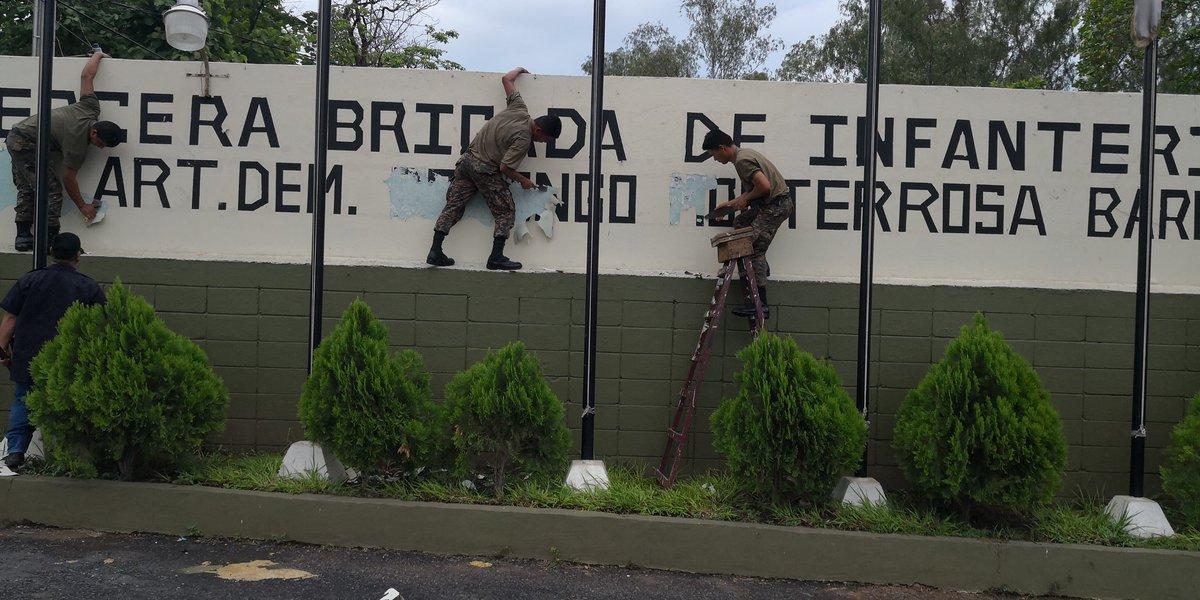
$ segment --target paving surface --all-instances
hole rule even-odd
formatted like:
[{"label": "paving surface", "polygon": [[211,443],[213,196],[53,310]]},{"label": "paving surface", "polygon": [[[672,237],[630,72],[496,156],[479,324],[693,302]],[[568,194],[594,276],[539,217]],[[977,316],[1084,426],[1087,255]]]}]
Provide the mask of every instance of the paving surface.
[{"label": "paving surface", "polygon": [[870,586],[696,575],[650,570],[587,566],[527,560],[466,557],[445,557],[403,552],[322,547],[297,544],[114,534],[24,526],[0,528],[0,563],[3,567],[4,597],[30,599],[118,598],[124,600],[169,598],[173,600],[241,598],[293,600],[317,599],[376,600],[465,599],[541,600],[578,599],[699,599],[940,600],[1012,600],[1015,596],[938,591],[926,588]]}]

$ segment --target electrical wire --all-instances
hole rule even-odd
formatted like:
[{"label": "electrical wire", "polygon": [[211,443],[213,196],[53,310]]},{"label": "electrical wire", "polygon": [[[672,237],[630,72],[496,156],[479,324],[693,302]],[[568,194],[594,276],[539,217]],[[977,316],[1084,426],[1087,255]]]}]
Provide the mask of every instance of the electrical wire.
[{"label": "electrical wire", "polygon": [[[261,47],[283,52],[294,53],[298,56],[306,56],[300,50],[274,45],[249,37],[241,35],[232,31],[210,25],[210,30],[214,32],[227,34],[243,42],[257,45]],[[128,4],[119,0],[102,0],[102,1],[131,10],[140,11],[147,14],[162,15],[157,11],[146,7],[133,5]]]},{"label": "electrical wire", "polygon": [[154,51],[144,46],[126,35],[102,22],[84,13],[77,8],[70,4],[64,2],[60,4],[78,15],[89,20],[110,32],[115,34],[129,42],[135,46],[163,60],[167,60],[166,58]]}]

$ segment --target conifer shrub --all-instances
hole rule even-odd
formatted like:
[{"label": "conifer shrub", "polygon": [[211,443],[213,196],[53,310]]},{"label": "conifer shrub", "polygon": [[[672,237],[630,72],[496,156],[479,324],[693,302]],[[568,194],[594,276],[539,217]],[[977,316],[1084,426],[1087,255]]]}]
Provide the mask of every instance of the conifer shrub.
[{"label": "conifer shrub", "polygon": [[450,436],[456,471],[461,475],[481,466],[490,472],[495,498],[503,498],[506,476],[513,474],[539,474],[558,470],[566,464],[569,438],[564,421],[564,408],[545,380],[537,358],[526,351],[522,342],[512,342],[451,379],[445,389],[444,411]]},{"label": "conifer shrub", "polygon": [[775,502],[794,499],[825,500],[840,476],[854,471],[862,455],[866,438],[866,425],[832,367],[800,349],[793,339],[763,332],[737,354],[743,368],[734,377],[740,389],[735,397],[723,400],[711,419],[716,449],[727,456],[731,474],[757,493],[770,493]]},{"label": "conifer shrub", "polygon": [[169,329],[144,299],[134,294],[118,281],[108,292],[106,304],[93,306],[73,305],[59,322],[57,336],[45,345],[30,367],[36,386],[27,399],[32,421],[40,428],[57,455],[76,464],[75,471],[86,470],[89,462],[99,474],[115,470],[126,480],[150,467],[170,466],[196,453],[208,435],[223,428],[229,393],[211,367],[205,353],[193,342]]},{"label": "conifer shrub", "polygon": [[977,508],[994,516],[1013,517],[1018,512],[1050,500],[1060,484],[1067,451],[1059,417],[1044,386],[1030,364],[1009,346],[1000,333],[989,328],[983,315],[977,314],[972,324],[963,327],[958,337],[950,343],[942,360],[933,366],[917,387],[906,396],[897,416],[893,443],[906,478],[917,492],[939,505],[958,508],[968,519]]},{"label": "conifer shrub", "polygon": [[431,399],[429,378],[420,355],[411,349],[389,355],[388,331],[361,299],[355,299],[343,314],[338,325],[319,345],[314,354],[312,371],[303,388],[299,410],[308,438],[329,450],[345,464],[365,475],[396,470],[408,471],[422,465],[435,455],[436,408]]},{"label": "conifer shrub", "polygon": [[1168,447],[1165,464],[1161,468],[1161,474],[1163,490],[1177,505],[1188,525],[1194,528],[1200,529],[1200,394],[1197,394],[1191,401],[1183,420],[1174,428],[1172,440]]}]

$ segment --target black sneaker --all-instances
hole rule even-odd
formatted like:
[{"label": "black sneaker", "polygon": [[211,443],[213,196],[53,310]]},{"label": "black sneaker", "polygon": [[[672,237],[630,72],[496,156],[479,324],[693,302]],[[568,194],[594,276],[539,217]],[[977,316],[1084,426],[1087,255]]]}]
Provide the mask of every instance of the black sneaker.
[{"label": "black sneaker", "polygon": [[5,465],[11,470],[16,471],[25,462],[24,453],[9,453],[4,459]]},{"label": "black sneaker", "polygon": [[451,266],[455,264],[455,260],[447,256],[441,250],[431,250],[427,256],[427,264],[440,267],[447,266]]},{"label": "black sneaker", "polygon": [[493,258],[489,258],[487,262],[487,269],[492,270],[504,270],[509,271],[521,269],[523,265],[519,262],[513,261],[504,256],[501,256]]},{"label": "black sneaker", "polygon": [[33,248],[33,238],[32,234],[18,233],[15,239],[15,250],[18,252],[30,252]]},{"label": "black sneaker", "polygon": [[[753,305],[743,305],[733,309],[732,312],[735,316],[742,317],[755,317],[755,309]],[[770,311],[769,306],[763,304],[763,314],[764,318],[768,318],[770,315]]]}]

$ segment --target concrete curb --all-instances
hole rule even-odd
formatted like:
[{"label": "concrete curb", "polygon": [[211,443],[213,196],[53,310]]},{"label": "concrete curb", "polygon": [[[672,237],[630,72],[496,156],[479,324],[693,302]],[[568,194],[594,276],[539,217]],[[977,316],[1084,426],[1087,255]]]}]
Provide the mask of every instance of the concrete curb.
[{"label": "concrete curb", "polygon": [[699,520],[621,515],[584,511],[408,502],[392,500],[238,491],[206,487],[21,476],[0,481],[0,522],[24,522],[118,532],[147,532],[178,535],[197,531],[206,536],[270,539],[358,547],[376,547],[444,554],[528,557],[596,564],[629,565],[687,572],[883,584],[917,584],[961,590],[1004,590],[1027,594],[1054,594],[1093,598],[1193,598],[1200,587],[1200,553],[862,533]]}]

